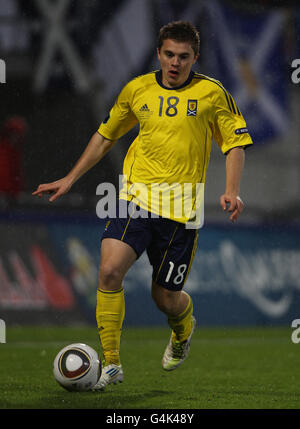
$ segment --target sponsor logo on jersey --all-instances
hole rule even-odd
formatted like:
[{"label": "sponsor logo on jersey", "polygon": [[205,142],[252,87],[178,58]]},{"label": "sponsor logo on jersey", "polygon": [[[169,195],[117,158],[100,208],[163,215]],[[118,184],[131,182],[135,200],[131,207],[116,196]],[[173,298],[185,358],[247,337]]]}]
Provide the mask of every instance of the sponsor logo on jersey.
[{"label": "sponsor logo on jersey", "polygon": [[146,103],[142,106],[141,106],[138,112],[138,115],[137,115],[140,120],[146,120],[150,118],[150,117],[153,113],[153,111],[151,111]]},{"label": "sponsor logo on jersey", "polygon": [[193,100],[189,99],[188,101],[187,110],[187,116],[196,116],[197,112],[197,100]]},{"label": "sponsor logo on jersey", "polygon": [[150,110],[147,105],[148,104],[144,104],[139,110],[141,111],[139,112],[149,112]]},{"label": "sponsor logo on jersey", "polygon": [[248,128],[239,128],[235,130],[235,134],[237,135],[241,134],[248,133]]}]

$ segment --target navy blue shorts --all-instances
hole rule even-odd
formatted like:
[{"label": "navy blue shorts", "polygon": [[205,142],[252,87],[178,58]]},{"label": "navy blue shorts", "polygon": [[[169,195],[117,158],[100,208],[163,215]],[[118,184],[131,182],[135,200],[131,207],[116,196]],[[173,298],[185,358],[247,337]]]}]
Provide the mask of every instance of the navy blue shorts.
[{"label": "navy blue shorts", "polygon": [[[134,212],[129,215],[127,208],[129,202],[120,199],[120,204],[126,204],[125,211],[127,217],[120,217],[118,208],[116,217],[109,220],[106,225],[102,238],[112,238],[120,240],[126,243],[132,247],[139,258],[144,251],[146,250],[150,263],[153,268],[153,281],[165,288],[169,290],[178,291],[182,289],[189,272],[197,246],[198,230],[192,229],[186,229],[184,224],[166,218],[158,217],[153,218],[150,213],[144,211],[132,203],[129,204],[134,208]],[[139,216],[133,215],[138,212],[143,212],[144,216]]]}]

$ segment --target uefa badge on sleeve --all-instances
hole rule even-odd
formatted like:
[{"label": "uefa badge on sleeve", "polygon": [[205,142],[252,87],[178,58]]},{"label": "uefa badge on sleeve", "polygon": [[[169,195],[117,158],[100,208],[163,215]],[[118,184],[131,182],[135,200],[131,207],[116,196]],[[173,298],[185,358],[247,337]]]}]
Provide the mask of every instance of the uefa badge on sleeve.
[{"label": "uefa badge on sleeve", "polygon": [[193,100],[189,99],[188,101],[187,108],[187,116],[196,116],[197,112],[197,100]]}]

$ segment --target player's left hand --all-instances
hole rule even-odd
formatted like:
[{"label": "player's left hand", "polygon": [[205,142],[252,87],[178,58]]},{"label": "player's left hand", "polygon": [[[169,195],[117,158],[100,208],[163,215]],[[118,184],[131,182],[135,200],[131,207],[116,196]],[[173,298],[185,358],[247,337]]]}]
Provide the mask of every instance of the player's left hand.
[{"label": "player's left hand", "polygon": [[227,211],[231,214],[229,218],[232,222],[235,222],[238,218],[242,212],[244,208],[244,204],[240,197],[238,196],[234,196],[227,194],[223,194],[220,198],[220,204],[223,210],[223,211]]}]

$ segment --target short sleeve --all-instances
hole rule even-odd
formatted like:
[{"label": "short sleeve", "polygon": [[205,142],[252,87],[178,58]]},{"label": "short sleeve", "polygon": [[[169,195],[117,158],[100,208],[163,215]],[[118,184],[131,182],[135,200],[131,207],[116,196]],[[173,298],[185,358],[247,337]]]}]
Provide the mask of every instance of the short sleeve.
[{"label": "short sleeve", "polygon": [[233,98],[225,89],[221,84],[216,87],[216,91],[213,98],[214,113],[213,128],[213,136],[224,155],[225,154],[234,147],[242,146],[245,147],[254,144],[251,138],[244,118]]},{"label": "short sleeve", "polygon": [[98,130],[98,132],[106,138],[110,140],[117,140],[128,132],[136,125],[138,121],[131,108],[133,96],[130,83],[123,88],[116,101],[114,105],[110,111],[108,115],[101,124]]}]

